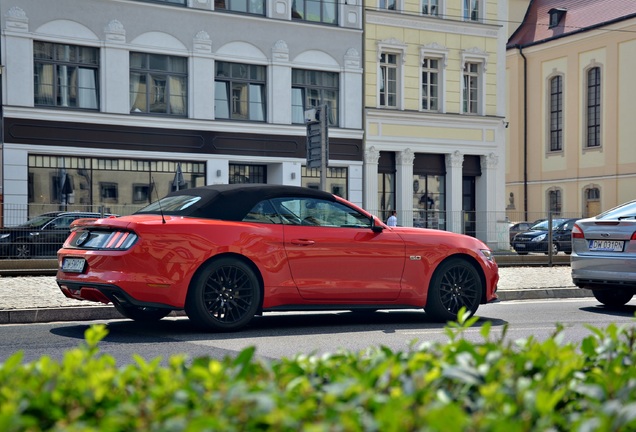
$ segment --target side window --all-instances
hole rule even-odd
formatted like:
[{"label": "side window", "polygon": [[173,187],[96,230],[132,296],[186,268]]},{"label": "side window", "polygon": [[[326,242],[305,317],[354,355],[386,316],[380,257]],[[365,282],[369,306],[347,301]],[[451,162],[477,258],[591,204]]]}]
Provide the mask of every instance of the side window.
[{"label": "side window", "polygon": [[354,209],[337,202],[327,201],[310,198],[282,198],[273,200],[275,208],[279,213],[284,224],[331,227],[347,227],[364,228],[372,226],[369,218]]},{"label": "side window", "polygon": [[77,218],[70,216],[64,216],[66,217],[61,217],[56,219],[50,224],[48,228],[55,229],[60,229],[69,228],[71,223]]},{"label": "side window", "polygon": [[262,201],[255,205],[248,213],[243,219],[244,222],[252,222],[274,224],[280,224],[282,223],[280,218],[274,209],[270,201]]}]

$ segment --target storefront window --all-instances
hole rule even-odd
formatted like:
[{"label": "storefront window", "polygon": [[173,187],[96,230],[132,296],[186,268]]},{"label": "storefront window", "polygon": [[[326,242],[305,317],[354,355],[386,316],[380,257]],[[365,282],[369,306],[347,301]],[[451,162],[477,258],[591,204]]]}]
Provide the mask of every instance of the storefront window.
[{"label": "storefront window", "polygon": [[413,227],[441,229],[446,229],[445,204],[445,176],[441,175],[413,175]]},{"label": "storefront window", "polygon": [[195,162],[181,162],[161,160],[148,160],[74,157],[67,156],[29,155],[29,217],[51,211],[102,211],[123,215],[132,213],[142,207],[168,194],[171,190],[180,164],[186,188],[205,185],[205,163]]},{"label": "storefront window", "polygon": [[[348,189],[347,184],[348,171],[346,167],[331,167],[327,169],[326,182],[326,191],[343,198],[347,199],[347,193]],[[320,189],[320,170],[316,168],[309,169],[304,165],[301,170],[302,179],[301,182],[302,186],[315,189]]]}]

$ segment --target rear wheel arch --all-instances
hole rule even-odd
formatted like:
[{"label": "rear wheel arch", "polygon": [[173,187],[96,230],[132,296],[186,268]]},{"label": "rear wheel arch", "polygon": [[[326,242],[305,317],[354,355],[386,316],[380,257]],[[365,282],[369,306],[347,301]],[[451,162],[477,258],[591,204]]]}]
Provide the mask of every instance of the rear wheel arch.
[{"label": "rear wheel arch", "polygon": [[188,286],[188,293],[190,289],[193,282],[199,275],[211,262],[218,260],[222,258],[234,258],[239,260],[250,266],[252,270],[256,276],[258,278],[261,292],[261,304],[264,293],[264,280],[261,273],[259,269],[253,261],[245,256],[237,253],[233,253],[229,252],[216,255],[212,257],[201,263],[193,275]]},{"label": "rear wheel arch", "polygon": [[254,262],[242,255],[233,253],[224,253],[213,257],[201,264],[190,281],[185,301],[185,311],[191,321],[200,326],[212,331],[230,331],[237,330],[248,324],[254,316],[262,313],[264,289],[263,276]]}]

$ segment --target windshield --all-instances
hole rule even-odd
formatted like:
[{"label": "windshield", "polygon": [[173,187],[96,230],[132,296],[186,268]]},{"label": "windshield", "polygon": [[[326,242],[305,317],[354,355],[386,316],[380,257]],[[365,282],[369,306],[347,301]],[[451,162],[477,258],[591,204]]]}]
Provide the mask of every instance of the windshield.
[{"label": "windshield", "polygon": [[165,197],[160,200],[149,205],[137,211],[136,213],[155,213],[168,212],[172,214],[178,214],[191,206],[200,200],[202,197],[189,195],[179,195],[175,196]]},{"label": "windshield", "polygon": [[632,201],[622,205],[609,210],[596,216],[597,219],[605,220],[609,220],[623,218],[636,218],[636,201]]},{"label": "windshield", "polygon": [[[549,222],[548,220],[544,220],[532,226],[531,230],[539,230],[548,231],[549,229]],[[553,219],[552,222],[552,229],[555,229],[565,222],[565,219]]]}]

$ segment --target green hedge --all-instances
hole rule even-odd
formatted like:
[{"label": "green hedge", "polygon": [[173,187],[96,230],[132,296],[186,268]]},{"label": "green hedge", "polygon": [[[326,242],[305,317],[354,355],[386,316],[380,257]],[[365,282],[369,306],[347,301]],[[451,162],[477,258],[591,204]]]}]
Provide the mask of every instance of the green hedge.
[{"label": "green hedge", "polygon": [[510,341],[503,335],[494,337],[487,321],[481,328],[482,343],[470,343],[462,335],[475,321],[475,317],[447,325],[448,343],[425,343],[400,353],[382,347],[358,353],[344,352],[321,356],[303,356],[275,361],[256,360],[253,347],[244,350],[236,357],[220,361],[207,358],[188,359],[184,356],[172,356],[162,366],[160,357],[149,362],[137,356],[133,364],[118,368],[113,357],[99,353],[98,343],[108,332],[103,324],[87,329],[85,344],[66,353],[62,362],[46,357],[26,364],[18,352],[0,366],[0,431],[48,430],[63,431],[248,431],[259,430],[292,431],[499,431],[506,432],[540,430],[579,431],[636,430],[636,375],[634,347],[636,333],[633,326],[610,326],[606,329],[593,328],[581,344],[563,343],[562,327],[544,342],[531,339]]}]

